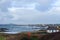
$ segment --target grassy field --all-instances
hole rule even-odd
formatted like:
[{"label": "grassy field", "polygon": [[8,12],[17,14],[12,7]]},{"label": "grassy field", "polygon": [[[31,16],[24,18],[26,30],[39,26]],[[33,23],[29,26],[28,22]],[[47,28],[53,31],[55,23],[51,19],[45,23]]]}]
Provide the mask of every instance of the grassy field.
[{"label": "grassy field", "polygon": [[2,36],[0,36],[0,40],[6,40],[6,38]]},{"label": "grassy field", "polygon": [[[0,34],[0,40],[22,40],[22,39],[25,40],[25,39],[30,39],[30,40],[39,40],[39,38],[43,36],[43,34],[38,34],[38,33],[29,33],[29,35],[28,35],[28,33],[18,33],[18,34]],[[30,35],[30,36],[29,36]]]}]

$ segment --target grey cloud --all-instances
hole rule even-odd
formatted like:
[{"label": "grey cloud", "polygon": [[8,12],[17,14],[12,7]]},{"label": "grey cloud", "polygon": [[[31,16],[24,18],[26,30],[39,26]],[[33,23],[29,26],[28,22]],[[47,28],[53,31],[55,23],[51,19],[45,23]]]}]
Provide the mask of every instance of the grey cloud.
[{"label": "grey cloud", "polygon": [[[51,12],[48,13],[48,11],[50,11],[53,7],[52,3],[54,3],[54,1],[52,0],[45,4],[38,3],[37,0],[33,1],[32,0],[27,0],[25,1],[24,0],[22,1],[22,0],[19,1],[24,2],[26,3],[27,2],[27,3],[30,3],[30,2],[33,3],[33,2],[37,3],[38,5],[37,4],[35,9],[32,9],[32,10],[26,10],[25,8],[24,10],[16,10],[17,12],[16,13],[13,13],[13,12],[9,12],[7,8],[11,7],[12,5],[11,5],[12,1],[6,1],[6,2],[4,2],[4,3],[0,4],[0,9],[1,11],[0,11],[0,23],[16,23],[16,24],[29,24],[30,22],[32,25],[33,23],[36,24],[36,23],[59,23],[60,20],[60,17],[58,17],[58,16],[60,16],[59,14],[60,12],[56,12],[52,10]],[[59,13],[54,15],[53,13]],[[17,5],[18,4],[19,5],[19,3],[16,4]],[[16,0],[18,2],[19,0],[18,1]],[[16,19],[13,19],[16,18]],[[45,12],[45,11],[47,11]],[[49,14],[49,13],[51,13]],[[50,14],[52,14],[50,15]],[[16,16],[16,15],[18,15]],[[55,9],[54,9],[55,10]],[[42,12],[41,11],[42,11]],[[56,17],[57,16],[57,17]]]}]

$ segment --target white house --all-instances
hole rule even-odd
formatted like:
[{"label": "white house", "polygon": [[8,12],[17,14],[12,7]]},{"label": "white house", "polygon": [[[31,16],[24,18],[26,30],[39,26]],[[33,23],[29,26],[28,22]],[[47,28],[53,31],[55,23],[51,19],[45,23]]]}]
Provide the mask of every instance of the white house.
[{"label": "white house", "polygon": [[59,32],[59,29],[56,27],[51,27],[47,28],[47,33]]}]

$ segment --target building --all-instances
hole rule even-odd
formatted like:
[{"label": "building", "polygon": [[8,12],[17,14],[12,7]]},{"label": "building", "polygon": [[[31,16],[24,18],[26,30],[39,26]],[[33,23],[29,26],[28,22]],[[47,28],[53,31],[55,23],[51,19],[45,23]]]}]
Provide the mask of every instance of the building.
[{"label": "building", "polygon": [[59,29],[56,27],[48,27],[46,31],[47,31],[47,33],[59,32]]}]

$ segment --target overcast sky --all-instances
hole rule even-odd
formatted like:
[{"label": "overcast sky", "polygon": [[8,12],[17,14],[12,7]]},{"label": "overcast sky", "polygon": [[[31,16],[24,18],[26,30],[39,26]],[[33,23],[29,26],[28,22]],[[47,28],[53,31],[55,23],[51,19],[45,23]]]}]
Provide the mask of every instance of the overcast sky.
[{"label": "overcast sky", "polygon": [[0,24],[8,24],[12,23],[17,24],[60,24],[60,0],[0,0]]}]

